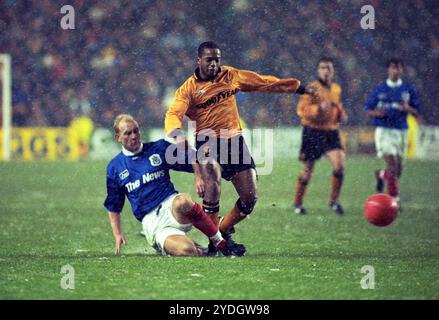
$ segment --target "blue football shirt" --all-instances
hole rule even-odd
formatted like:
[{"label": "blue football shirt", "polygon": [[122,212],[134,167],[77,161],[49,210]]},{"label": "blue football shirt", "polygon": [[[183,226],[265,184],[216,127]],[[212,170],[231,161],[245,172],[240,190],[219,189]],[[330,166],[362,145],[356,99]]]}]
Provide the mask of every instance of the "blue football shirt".
[{"label": "blue football shirt", "polygon": [[171,169],[179,171],[193,172],[192,164],[188,164],[187,153],[184,159],[173,164],[170,164],[175,161],[167,161],[166,156],[166,151],[168,147],[174,145],[162,139],[154,142],[143,143],[142,149],[139,153],[132,155],[127,155],[121,152],[111,160],[107,167],[106,180],[107,192],[107,196],[104,203],[105,208],[109,211],[119,213],[122,211],[126,196],[131,204],[132,210],[137,220],[141,221],[145,215],[156,207],[164,200],[171,195],[177,193],[177,191],[171,181],[169,171]]},{"label": "blue football shirt", "polygon": [[407,101],[409,105],[416,109],[419,113],[420,109],[420,103],[418,95],[414,86],[406,82],[401,81],[398,85],[389,85],[388,81],[384,81],[375,87],[365,104],[364,109],[366,111],[378,109],[382,109],[385,110],[385,116],[381,118],[374,117],[371,120],[372,125],[381,127],[405,130],[408,128],[407,119],[407,113],[397,110],[402,102]]}]

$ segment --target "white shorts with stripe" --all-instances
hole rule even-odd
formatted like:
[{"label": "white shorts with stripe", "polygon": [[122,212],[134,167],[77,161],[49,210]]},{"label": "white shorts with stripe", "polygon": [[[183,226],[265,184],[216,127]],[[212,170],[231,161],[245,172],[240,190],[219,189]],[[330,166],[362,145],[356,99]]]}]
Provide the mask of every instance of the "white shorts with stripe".
[{"label": "white shorts with stripe", "polygon": [[380,127],[377,127],[375,131],[375,143],[377,154],[377,156],[381,158],[385,155],[390,155],[404,157],[408,146],[408,134],[407,130],[396,129]]},{"label": "white shorts with stripe", "polygon": [[192,224],[181,224],[177,221],[172,213],[172,205],[173,201],[178,194],[173,194],[167,198],[158,206],[145,215],[142,221],[143,229],[148,244],[154,248],[159,253],[165,255],[167,254],[164,249],[164,243],[167,237],[174,235],[185,235],[192,228]]}]

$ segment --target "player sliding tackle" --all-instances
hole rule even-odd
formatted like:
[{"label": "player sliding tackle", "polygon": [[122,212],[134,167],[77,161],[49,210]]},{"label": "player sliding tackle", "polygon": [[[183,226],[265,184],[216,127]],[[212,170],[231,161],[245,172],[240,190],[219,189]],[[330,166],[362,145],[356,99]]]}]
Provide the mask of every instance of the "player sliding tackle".
[{"label": "player sliding tackle", "polygon": [[204,212],[199,204],[193,201],[189,195],[177,193],[171,181],[169,173],[169,169],[188,172],[195,172],[197,191],[202,194],[204,188],[197,163],[189,164],[187,157],[171,166],[165,158],[166,150],[171,144],[164,140],[145,143],[141,142],[139,125],[131,115],[121,114],[114,121],[115,139],[122,144],[122,151],[112,159],[107,168],[107,195],[104,205],[108,212],[115,240],[115,254],[120,253],[121,247],[127,241],[122,231],[120,215],[126,196],[129,201],[136,219],[142,223],[145,236],[149,244],[160,253],[178,256],[194,256],[203,254],[202,249],[195,244],[193,240],[186,235],[193,225],[207,236],[212,244],[225,255],[232,255],[233,253],[228,242],[224,240],[218,228]]},{"label": "player sliding tackle", "polygon": [[[316,88],[301,85],[299,80],[292,78],[280,79],[274,76],[262,75],[254,72],[221,65],[221,51],[217,44],[210,42],[204,42],[198,47],[197,67],[193,73],[176,92],[174,100],[165,116],[165,130],[168,136],[176,138],[177,144],[186,144],[185,138],[181,130],[184,115],[196,122],[196,148],[211,159],[200,166],[205,186],[203,205],[205,212],[209,214],[213,222],[219,226],[223,236],[234,245],[234,248],[244,254],[246,250],[244,245],[235,243],[231,238],[235,225],[247,217],[253,210],[257,202],[256,171],[254,162],[243,137],[235,95],[238,91],[247,92],[258,92],[314,94]],[[219,222],[218,216],[219,208],[221,175],[226,181],[231,181],[239,197],[231,211]],[[215,255],[215,249],[214,245],[209,245],[210,252]],[[231,152],[233,146],[238,146],[237,154]],[[233,158],[239,160],[233,163]]]}]

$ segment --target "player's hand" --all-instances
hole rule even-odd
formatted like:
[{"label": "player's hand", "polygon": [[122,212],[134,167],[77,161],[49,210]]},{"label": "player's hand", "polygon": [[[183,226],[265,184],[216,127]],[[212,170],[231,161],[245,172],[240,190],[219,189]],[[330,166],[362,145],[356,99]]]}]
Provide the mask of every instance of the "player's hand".
[{"label": "player's hand", "polygon": [[204,181],[201,176],[202,175],[195,175],[195,183],[196,193],[197,193],[199,197],[203,198],[204,197],[205,189],[205,185]]},{"label": "player's hand", "polygon": [[127,242],[125,237],[123,233],[116,235],[115,236],[115,253],[116,255],[120,253],[122,244],[127,245]]},{"label": "player's hand", "polygon": [[409,113],[411,110],[411,108],[407,102],[405,102],[401,104],[400,105],[398,109],[400,111],[405,113]]},{"label": "player's hand", "polygon": [[317,87],[314,85],[307,85],[305,88],[305,94],[308,94],[315,98],[317,98],[317,95],[318,87]]},{"label": "player's hand", "polygon": [[324,102],[320,103],[320,109],[323,111],[329,110],[332,106],[332,102],[328,101],[322,101]]},{"label": "player's hand", "polygon": [[398,109],[400,111],[409,114],[413,115],[415,117],[419,117],[419,113],[418,112],[414,107],[410,106],[408,102],[407,103],[406,101],[402,103]]}]

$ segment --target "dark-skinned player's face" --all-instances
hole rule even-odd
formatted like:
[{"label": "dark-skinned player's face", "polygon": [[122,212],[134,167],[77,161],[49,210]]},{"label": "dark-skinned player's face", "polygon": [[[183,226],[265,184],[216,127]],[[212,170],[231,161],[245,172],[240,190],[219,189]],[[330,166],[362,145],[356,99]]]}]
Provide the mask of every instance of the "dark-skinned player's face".
[{"label": "dark-skinned player's face", "polygon": [[317,71],[318,79],[325,83],[329,83],[333,81],[335,72],[334,69],[333,63],[328,61],[321,61],[318,66]]},{"label": "dark-skinned player's face", "polygon": [[133,121],[121,121],[119,124],[119,131],[116,135],[117,141],[121,143],[125,149],[131,152],[135,152],[135,151],[139,150],[141,142],[140,134],[140,130],[137,122]]},{"label": "dark-skinned player's face", "polygon": [[202,56],[197,58],[197,62],[200,70],[200,74],[203,79],[213,79],[217,74],[219,70],[221,62],[221,51],[218,49],[204,49]]},{"label": "dark-skinned player's face", "polygon": [[387,70],[389,80],[390,79],[393,81],[397,81],[402,75],[403,69],[401,64],[397,64],[391,63]]}]

